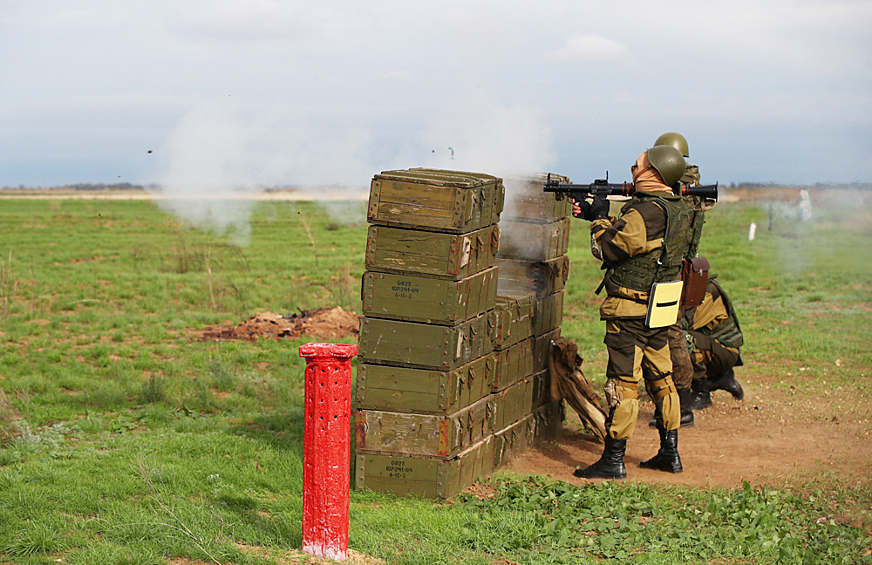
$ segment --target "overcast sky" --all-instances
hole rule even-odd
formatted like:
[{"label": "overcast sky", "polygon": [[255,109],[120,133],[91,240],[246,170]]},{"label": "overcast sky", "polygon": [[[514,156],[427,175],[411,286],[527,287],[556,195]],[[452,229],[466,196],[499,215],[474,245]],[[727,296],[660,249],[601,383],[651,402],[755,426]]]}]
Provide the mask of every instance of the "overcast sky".
[{"label": "overcast sky", "polygon": [[309,185],[366,186],[375,173],[389,169],[428,166],[501,174],[511,170],[558,172],[584,183],[608,173],[613,181],[629,180],[629,166],[662,132],[679,130],[690,142],[691,162],[700,165],[703,182],[872,182],[872,1],[571,1],[383,0],[379,1],[203,0],[0,0],[0,186],[46,186],[85,182],[167,183],[236,186]]}]

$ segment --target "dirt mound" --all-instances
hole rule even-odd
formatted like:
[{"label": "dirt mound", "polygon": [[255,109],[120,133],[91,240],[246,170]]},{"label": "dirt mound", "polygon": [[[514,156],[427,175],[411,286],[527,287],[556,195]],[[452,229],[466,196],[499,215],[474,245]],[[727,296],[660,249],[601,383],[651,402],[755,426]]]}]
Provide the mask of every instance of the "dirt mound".
[{"label": "dirt mound", "polygon": [[320,308],[302,311],[298,314],[286,316],[269,312],[262,312],[235,326],[210,328],[203,333],[203,340],[245,340],[252,341],[259,338],[272,339],[297,339],[303,337],[312,337],[328,340],[337,340],[351,336],[356,337],[359,333],[360,321],[359,316],[340,307],[333,308]]}]

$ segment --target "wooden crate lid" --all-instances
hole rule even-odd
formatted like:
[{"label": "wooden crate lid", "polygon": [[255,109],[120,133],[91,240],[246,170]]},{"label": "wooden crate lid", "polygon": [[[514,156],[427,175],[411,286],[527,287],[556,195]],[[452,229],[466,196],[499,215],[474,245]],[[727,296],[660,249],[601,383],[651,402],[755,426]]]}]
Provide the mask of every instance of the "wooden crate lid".
[{"label": "wooden crate lid", "polygon": [[422,183],[440,186],[463,188],[473,188],[489,184],[502,184],[502,180],[495,176],[479,173],[434,169],[417,168],[406,170],[384,171],[375,175],[374,180],[390,180],[403,182]]}]

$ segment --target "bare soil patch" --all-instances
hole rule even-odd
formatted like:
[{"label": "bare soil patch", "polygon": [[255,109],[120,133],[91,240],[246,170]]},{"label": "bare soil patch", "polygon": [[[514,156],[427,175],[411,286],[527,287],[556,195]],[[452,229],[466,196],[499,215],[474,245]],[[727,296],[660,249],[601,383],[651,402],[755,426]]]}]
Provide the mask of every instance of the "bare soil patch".
[{"label": "bare soil patch", "polygon": [[[872,488],[872,440],[870,436],[872,413],[868,399],[856,399],[852,409],[844,410],[843,399],[818,398],[801,399],[791,392],[759,380],[748,382],[737,371],[737,377],[745,387],[745,401],[735,401],[727,392],[717,391],[712,394],[714,406],[695,412],[695,426],[679,430],[679,446],[684,472],[675,474],[639,468],[639,462],[656,454],[659,444],[658,432],[647,424],[653,415],[653,402],[642,402],[634,434],[628,442],[625,460],[629,481],[708,487],[738,488],[745,480],[753,485],[825,487],[837,484],[844,488]],[[527,451],[509,464],[508,470],[520,473],[533,473],[576,484],[591,482],[572,476],[576,466],[586,467],[598,460],[604,447],[591,435],[584,434],[579,419],[571,409],[567,409],[567,420],[561,433],[552,439]],[[754,368],[744,367],[745,374]]]},{"label": "bare soil patch", "polygon": [[359,316],[340,307],[305,310],[300,313],[286,316],[269,312],[262,312],[235,326],[212,327],[203,332],[202,340],[243,340],[252,341],[259,338],[272,339],[298,339],[304,337],[310,337],[328,340],[336,340],[359,335],[360,320]]}]

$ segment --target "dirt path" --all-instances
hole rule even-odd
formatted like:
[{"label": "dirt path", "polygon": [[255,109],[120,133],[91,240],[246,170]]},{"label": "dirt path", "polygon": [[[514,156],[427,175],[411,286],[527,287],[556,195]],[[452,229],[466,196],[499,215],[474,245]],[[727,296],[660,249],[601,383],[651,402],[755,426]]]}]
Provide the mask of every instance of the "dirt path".
[{"label": "dirt path", "polygon": [[[815,412],[810,401],[798,401],[795,396],[773,390],[764,383],[749,383],[738,374],[746,392],[746,399],[740,403],[721,390],[713,393],[714,406],[695,413],[695,426],[679,431],[679,446],[684,472],[678,475],[639,468],[639,462],[656,454],[659,444],[658,431],[648,426],[653,410],[652,402],[643,402],[633,438],[628,441],[625,461],[629,480],[694,486],[741,487],[743,479],[755,485],[781,486],[803,484],[822,479],[832,484],[833,479],[846,486],[872,487],[872,438],[870,434],[872,414],[868,398],[847,410],[843,409],[843,399],[824,399],[817,401]],[[602,452],[602,445],[581,433],[577,417],[571,409],[567,409],[567,421],[561,434],[553,439],[530,450],[509,464],[509,471],[524,473],[534,473],[577,484],[588,482],[571,475],[577,465],[586,466],[596,461]]]}]

